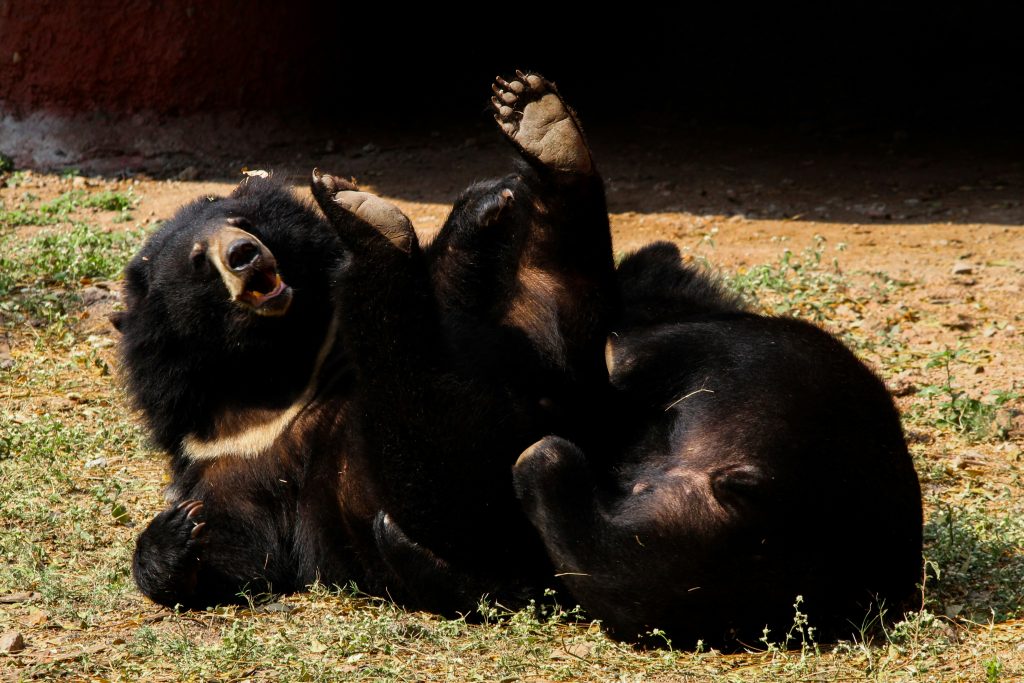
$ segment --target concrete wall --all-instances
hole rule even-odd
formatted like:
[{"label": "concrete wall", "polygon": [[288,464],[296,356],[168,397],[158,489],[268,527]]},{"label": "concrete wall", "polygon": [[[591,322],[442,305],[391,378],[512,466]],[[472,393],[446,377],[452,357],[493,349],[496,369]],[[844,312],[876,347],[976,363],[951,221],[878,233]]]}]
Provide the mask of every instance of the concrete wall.
[{"label": "concrete wall", "polygon": [[252,146],[252,140],[282,135],[282,119],[316,106],[317,83],[323,81],[337,52],[340,6],[318,9],[312,2],[129,0],[0,0],[0,153],[13,157],[19,167],[54,168],[75,167],[103,171],[154,169],[189,164]]}]

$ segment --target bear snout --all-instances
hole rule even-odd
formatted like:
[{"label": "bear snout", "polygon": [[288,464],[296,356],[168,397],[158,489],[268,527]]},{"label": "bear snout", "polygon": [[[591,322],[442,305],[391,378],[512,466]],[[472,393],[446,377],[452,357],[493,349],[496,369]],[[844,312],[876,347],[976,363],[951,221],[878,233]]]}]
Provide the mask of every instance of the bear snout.
[{"label": "bear snout", "polygon": [[236,227],[226,226],[215,232],[211,237],[209,255],[221,277],[233,301],[261,315],[278,316],[285,314],[290,306],[292,298],[292,290],[283,280],[278,272],[276,259],[268,248],[255,236]]}]

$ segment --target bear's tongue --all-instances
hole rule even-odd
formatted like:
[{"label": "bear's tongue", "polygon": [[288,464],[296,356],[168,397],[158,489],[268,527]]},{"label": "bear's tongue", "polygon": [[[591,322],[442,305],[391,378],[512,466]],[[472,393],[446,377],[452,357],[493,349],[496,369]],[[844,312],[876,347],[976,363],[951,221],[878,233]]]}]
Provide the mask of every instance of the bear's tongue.
[{"label": "bear's tongue", "polygon": [[249,277],[243,292],[237,296],[237,300],[250,308],[259,315],[268,316],[279,316],[285,314],[290,307],[292,296],[292,290],[283,280],[274,268],[256,270]]},{"label": "bear's tongue", "polygon": [[251,275],[246,285],[245,294],[255,299],[263,300],[271,298],[283,291],[285,285],[279,274],[275,271],[268,270],[264,271],[260,270]]}]

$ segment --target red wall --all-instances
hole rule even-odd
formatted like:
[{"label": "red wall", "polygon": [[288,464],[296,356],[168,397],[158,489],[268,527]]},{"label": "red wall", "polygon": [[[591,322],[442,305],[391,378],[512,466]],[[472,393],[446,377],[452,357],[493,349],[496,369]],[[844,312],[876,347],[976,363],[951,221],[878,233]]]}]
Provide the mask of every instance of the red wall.
[{"label": "red wall", "polygon": [[310,5],[296,2],[226,1],[191,2],[144,0],[0,0],[0,103],[6,112],[22,116],[34,111],[80,113],[98,109],[114,114],[147,111],[174,113],[279,105],[307,89],[322,61],[314,58],[325,45],[329,21],[321,21]]}]

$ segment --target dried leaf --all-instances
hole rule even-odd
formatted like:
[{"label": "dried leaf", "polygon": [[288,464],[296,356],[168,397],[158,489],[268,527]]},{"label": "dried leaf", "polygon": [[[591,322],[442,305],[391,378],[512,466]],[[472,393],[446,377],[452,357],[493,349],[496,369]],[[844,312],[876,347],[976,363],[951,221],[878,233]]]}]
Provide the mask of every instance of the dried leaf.
[{"label": "dried leaf", "polygon": [[23,621],[26,625],[33,626],[40,626],[44,624],[48,621],[49,616],[45,611],[37,609],[33,609]]}]

